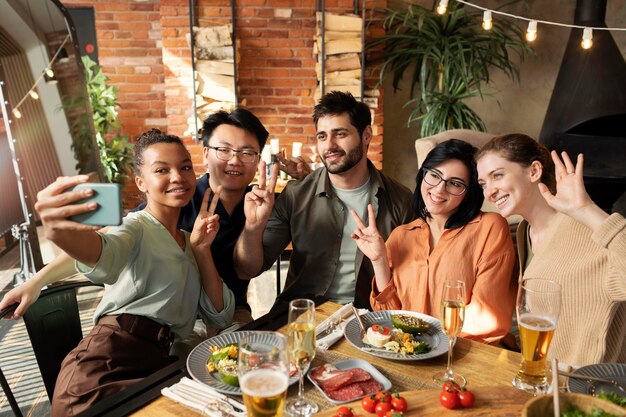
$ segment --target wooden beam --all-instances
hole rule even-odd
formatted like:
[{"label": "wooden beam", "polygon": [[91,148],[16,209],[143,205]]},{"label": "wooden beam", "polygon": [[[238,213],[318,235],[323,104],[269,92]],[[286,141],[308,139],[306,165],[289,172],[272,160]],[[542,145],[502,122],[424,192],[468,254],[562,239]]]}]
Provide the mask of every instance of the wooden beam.
[{"label": "wooden beam", "polygon": [[203,48],[208,48],[232,45],[232,25],[228,25],[205,27],[194,27],[194,35],[196,47]]},{"label": "wooden beam", "polygon": [[205,73],[227,75],[234,76],[234,62],[232,61],[202,60],[196,60],[196,70]]},{"label": "wooden beam", "polygon": [[[331,13],[325,13],[325,31],[348,31],[361,32],[362,28],[362,21],[361,17],[352,14],[342,15],[335,14]],[[316,20],[321,28],[321,12],[316,12]]]}]

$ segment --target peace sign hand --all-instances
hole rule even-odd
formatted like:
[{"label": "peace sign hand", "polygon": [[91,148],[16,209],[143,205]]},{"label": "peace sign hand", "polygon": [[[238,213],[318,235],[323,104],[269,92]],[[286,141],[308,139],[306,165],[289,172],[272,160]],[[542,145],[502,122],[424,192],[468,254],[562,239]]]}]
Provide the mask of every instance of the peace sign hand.
[{"label": "peace sign hand", "polygon": [[258,168],[259,174],[259,184],[254,186],[251,191],[246,194],[244,200],[244,211],[246,219],[246,225],[252,228],[264,228],[271,214],[274,205],[275,195],[275,190],[278,174],[278,164],[273,164],[271,177],[266,185],[266,163],[261,161]]},{"label": "peace sign hand", "polygon": [[350,210],[352,215],[357,224],[357,229],[353,232],[351,236],[355,241],[359,249],[373,262],[386,258],[386,248],[385,243],[376,226],[376,220],[374,210],[370,203],[368,206],[368,216],[369,226],[365,226],[362,220],[354,210]]},{"label": "peace sign hand", "polygon": [[212,191],[209,187],[205,193],[202,201],[200,210],[196,218],[190,238],[191,245],[195,248],[202,249],[210,249],[211,245],[215,238],[219,229],[219,215],[214,214],[222,191],[222,187],[220,184],[214,194],[210,206],[208,207],[208,200],[212,192]]}]

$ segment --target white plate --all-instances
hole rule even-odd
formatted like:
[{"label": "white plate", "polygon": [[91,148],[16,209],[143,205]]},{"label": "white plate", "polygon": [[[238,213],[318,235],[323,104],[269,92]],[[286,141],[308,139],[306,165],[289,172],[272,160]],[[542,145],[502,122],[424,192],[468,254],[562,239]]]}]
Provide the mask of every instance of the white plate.
[{"label": "white plate", "polygon": [[415,312],[399,310],[381,310],[383,311],[369,312],[360,316],[366,328],[370,327],[374,324],[381,324],[392,328],[391,319],[392,314],[403,314],[413,316],[422,319],[430,324],[430,329],[425,333],[415,336],[415,339],[426,342],[431,346],[431,351],[421,354],[411,354],[403,355],[399,353],[389,352],[384,352],[364,350],[364,348],[373,347],[363,342],[360,336],[360,329],[355,316],[345,325],[344,336],[352,345],[366,353],[379,357],[387,359],[411,361],[416,360],[421,360],[440,356],[448,351],[448,338],[446,334],[442,332],[439,320],[433,317],[423,314]]},{"label": "white plate", "polygon": [[[192,350],[188,357],[186,362],[188,372],[193,379],[209,386],[222,393],[234,395],[242,395],[240,388],[238,387],[226,384],[222,381],[217,372],[211,373],[206,369],[206,364],[211,353],[210,346],[216,346],[221,347],[230,344],[238,344],[241,338],[245,335],[253,333],[263,334],[266,338],[259,339],[259,343],[275,344],[276,340],[275,333],[268,331],[240,331],[221,334],[208,339],[202,342]],[[292,377],[289,381],[290,385],[298,381],[298,377]]]},{"label": "white plate", "polygon": [[[588,376],[598,377],[615,381],[619,383],[626,389],[626,364],[618,363],[606,363],[602,364],[595,364],[582,367],[576,370],[574,373]],[[567,385],[570,392],[589,394],[590,385],[587,381],[580,379],[568,378]],[[602,390],[625,396],[624,393],[619,391],[614,385],[600,382],[593,382],[597,394]]]},{"label": "white plate", "polygon": [[[382,390],[389,390],[392,386],[391,382],[372,365],[363,359],[350,359],[333,364],[338,370],[344,370],[356,368],[360,368],[366,371],[377,381],[382,385]],[[323,394],[327,401],[337,405],[351,402],[359,399],[365,397],[365,395],[342,401],[335,400],[329,397],[311,376],[311,371],[318,368],[312,368],[307,375],[308,378],[319,391]]]}]

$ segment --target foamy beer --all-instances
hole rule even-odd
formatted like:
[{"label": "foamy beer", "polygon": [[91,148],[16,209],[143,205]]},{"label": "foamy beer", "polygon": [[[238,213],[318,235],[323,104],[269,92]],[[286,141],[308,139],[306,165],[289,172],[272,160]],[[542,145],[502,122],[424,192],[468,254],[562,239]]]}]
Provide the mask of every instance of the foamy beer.
[{"label": "foamy beer", "polygon": [[273,332],[248,332],[241,337],[239,344],[238,373],[239,382],[248,416],[253,417],[279,417],[283,415],[288,383],[288,367],[287,340],[286,336]]},{"label": "foamy beer", "polygon": [[522,360],[518,372],[513,381],[513,385],[517,388],[535,393],[546,393],[548,386],[546,375],[546,359],[552,338],[555,332],[561,304],[561,287],[556,282],[544,279],[528,278],[523,280],[518,293],[516,309],[520,337]]}]

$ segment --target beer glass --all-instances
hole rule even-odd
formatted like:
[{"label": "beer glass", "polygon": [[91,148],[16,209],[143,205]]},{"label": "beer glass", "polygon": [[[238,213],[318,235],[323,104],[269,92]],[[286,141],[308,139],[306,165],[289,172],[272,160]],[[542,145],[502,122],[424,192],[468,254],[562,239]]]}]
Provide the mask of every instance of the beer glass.
[{"label": "beer glass", "polygon": [[295,299],[290,302],[288,316],[288,349],[291,364],[295,365],[299,375],[299,386],[298,397],[287,404],[286,412],[292,416],[309,416],[317,412],[319,408],[316,404],[308,401],[304,399],[303,390],[303,379],[315,355],[316,346],[315,327],[315,305],[313,301],[308,299]]},{"label": "beer glass", "polygon": [[454,381],[462,387],[466,384],[465,378],[461,375],[454,373],[451,367],[452,355],[453,347],[457,337],[461,332],[463,326],[465,311],[465,302],[466,290],[464,281],[456,280],[446,280],[444,283],[440,306],[440,315],[439,317],[443,332],[447,334],[449,340],[447,368],[444,372],[440,372],[433,375],[433,380],[437,383],[442,384],[448,381]]},{"label": "beer glass", "polygon": [[271,332],[251,332],[243,336],[239,341],[238,374],[239,381],[248,417],[282,417],[288,385],[288,369],[287,338],[282,334]]},{"label": "beer glass", "polygon": [[546,376],[546,356],[556,327],[561,305],[561,285],[551,280],[535,278],[525,278],[522,282],[518,292],[516,307],[516,311],[519,329],[522,359],[518,372],[511,383],[517,388],[537,394],[546,393],[548,388],[548,382]]}]

